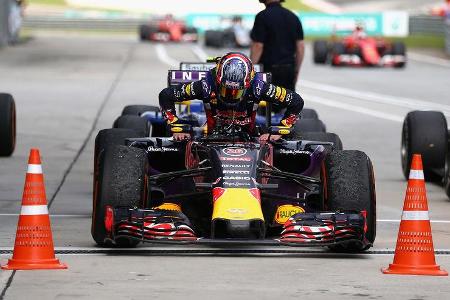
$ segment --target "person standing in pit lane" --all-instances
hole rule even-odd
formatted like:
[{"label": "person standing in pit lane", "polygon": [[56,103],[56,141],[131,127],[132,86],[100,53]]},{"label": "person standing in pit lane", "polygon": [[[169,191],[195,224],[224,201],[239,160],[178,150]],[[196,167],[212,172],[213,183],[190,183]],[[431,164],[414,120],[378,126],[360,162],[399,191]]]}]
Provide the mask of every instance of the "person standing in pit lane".
[{"label": "person standing in pit lane", "polygon": [[251,34],[252,41],[250,57],[254,64],[259,63],[264,66],[264,72],[272,72],[272,83],[294,91],[298,78],[304,55],[304,35],[301,22],[295,14],[281,5],[284,0],[258,0],[266,5],[266,9],[257,14]]}]

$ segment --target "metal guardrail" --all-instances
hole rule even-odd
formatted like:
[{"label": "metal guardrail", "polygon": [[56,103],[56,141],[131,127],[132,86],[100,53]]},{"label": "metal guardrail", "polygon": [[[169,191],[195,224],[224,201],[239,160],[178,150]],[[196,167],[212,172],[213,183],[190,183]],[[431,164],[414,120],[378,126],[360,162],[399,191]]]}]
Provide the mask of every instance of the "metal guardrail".
[{"label": "metal guardrail", "polygon": [[60,16],[46,17],[48,16],[30,16],[25,18],[23,25],[24,28],[33,29],[67,29],[90,30],[113,31],[135,31],[140,24],[148,23],[149,19],[107,19],[73,18],[67,18]]},{"label": "metal guardrail", "polygon": [[446,22],[445,23],[446,40],[446,45],[445,43],[446,48],[446,52],[449,56],[450,54],[450,18],[447,18]]},{"label": "metal guardrail", "polygon": [[444,25],[446,23],[442,17],[432,16],[411,16],[409,20],[409,30],[411,35],[418,34],[425,34],[438,35],[443,36],[445,33],[445,29]]}]

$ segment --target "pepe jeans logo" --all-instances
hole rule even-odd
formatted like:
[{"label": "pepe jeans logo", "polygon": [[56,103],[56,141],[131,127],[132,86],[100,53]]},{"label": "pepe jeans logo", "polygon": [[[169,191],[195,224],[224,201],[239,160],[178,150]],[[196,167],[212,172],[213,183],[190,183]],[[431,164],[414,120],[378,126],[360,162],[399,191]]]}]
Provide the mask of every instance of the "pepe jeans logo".
[{"label": "pepe jeans logo", "polygon": [[247,152],[248,151],[244,148],[234,147],[227,147],[229,148],[225,148],[222,150],[225,155],[230,156],[236,157],[245,155]]}]

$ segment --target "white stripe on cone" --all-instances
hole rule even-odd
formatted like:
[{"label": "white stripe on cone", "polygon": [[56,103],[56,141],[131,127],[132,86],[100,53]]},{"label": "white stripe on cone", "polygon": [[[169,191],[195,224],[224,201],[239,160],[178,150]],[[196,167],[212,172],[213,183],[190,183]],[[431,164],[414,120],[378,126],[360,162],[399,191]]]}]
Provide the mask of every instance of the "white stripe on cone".
[{"label": "white stripe on cone", "polygon": [[403,211],[402,216],[402,220],[406,220],[423,221],[427,221],[429,220],[429,216],[428,211]]},{"label": "white stripe on cone", "polygon": [[27,173],[32,174],[42,174],[42,166],[39,164],[28,164],[28,166]]},{"label": "white stripe on cone", "polygon": [[21,215],[48,215],[48,209],[47,205],[23,205],[21,209]]},{"label": "white stripe on cone", "polygon": [[424,175],[423,170],[415,170],[411,169],[409,175],[409,179],[425,180],[424,179]]}]

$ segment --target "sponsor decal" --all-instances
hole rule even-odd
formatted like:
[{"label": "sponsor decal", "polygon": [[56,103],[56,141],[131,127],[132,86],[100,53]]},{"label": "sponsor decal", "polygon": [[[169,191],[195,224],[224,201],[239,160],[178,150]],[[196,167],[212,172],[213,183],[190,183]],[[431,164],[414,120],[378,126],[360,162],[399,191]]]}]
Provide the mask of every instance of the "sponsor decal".
[{"label": "sponsor decal", "polygon": [[298,206],[290,205],[282,205],[277,208],[277,209],[274,220],[277,223],[282,225],[292,216],[298,213],[304,213],[305,211],[302,207]]},{"label": "sponsor decal", "polygon": [[281,94],[282,90],[282,88],[280,87],[276,87],[276,95],[275,97],[276,99],[280,99]]},{"label": "sponsor decal", "polygon": [[282,135],[286,135],[290,133],[291,132],[287,129],[281,129],[277,132]]},{"label": "sponsor decal", "polygon": [[175,133],[179,133],[183,131],[183,128],[181,127],[173,127],[175,126],[171,127],[171,131]]},{"label": "sponsor decal", "polygon": [[223,153],[228,156],[231,156],[236,157],[245,155],[247,152],[248,151],[244,148],[236,147],[228,147],[223,149],[222,148]]},{"label": "sponsor decal", "polygon": [[223,179],[226,180],[251,180],[251,178],[247,176],[224,176]]},{"label": "sponsor decal", "polygon": [[253,160],[249,157],[228,157],[220,156],[220,160],[225,161],[243,161],[243,162],[247,161],[251,161]]},{"label": "sponsor decal", "polygon": [[247,187],[251,185],[250,183],[244,182],[224,182],[224,186],[235,187],[243,187],[243,186]]},{"label": "sponsor decal", "polygon": [[309,156],[310,152],[301,150],[284,149],[280,149],[279,153],[282,154],[308,154]]},{"label": "sponsor decal", "polygon": [[225,168],[250,168],[251,166],[252,165],[240,164],[222,164],[222,167]]},{"label": "sponsor decal", "polygon": [[243,208],[230,208],[226,210],[229,213],[235,215],[237,214],[242,215],[248,213],[248,210]]},{"label": "sponsor decal", "polygon": [[286,90],[285,88],[281,88],[282,92],[281,90],[280,102],[283,102],[285,100],[287,91]]},{"label": "sponsor decal", "polygon": [[250,171],[242,170],[223,170],[223,174],[232,174],[245,175],[249,175],[250,173]]},{"label": "sponsor decal", "polygon": [[269,87],[269,88],[266,94],[267,96],[272,97],[272,93],[274,92],[274,85],[270,84]]},{"label": "sponsor decal", "polygon": [[159,147],[149,146],[147,150],[149,152],[179,152],[179,149],[177,148],[161,147]]}]

